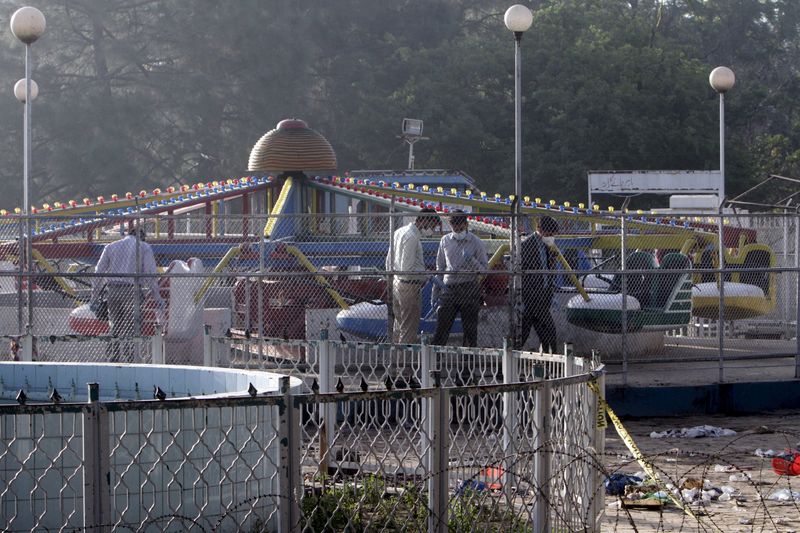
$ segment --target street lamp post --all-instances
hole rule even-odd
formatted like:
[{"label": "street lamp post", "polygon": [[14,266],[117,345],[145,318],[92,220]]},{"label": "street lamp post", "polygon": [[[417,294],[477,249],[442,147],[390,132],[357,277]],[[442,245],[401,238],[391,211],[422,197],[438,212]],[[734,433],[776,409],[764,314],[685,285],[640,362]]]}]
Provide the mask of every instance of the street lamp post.
[{"label": "street lamp post", "polygon": [[519,312],[520,300],[521,278],[518,272],[521,264],[520,247],[520,223],[522,192],[521,129],[521,41],[523,33],[529,29],[532,24],[533,18],[531,10],[524,5],[516,4],[507,9],[504,16],[504,22],[507,28],[514,34],[515,42],[515,172],[515,189],[514,210],[512,222],[512,236],[511,243],[513,250],[512,256],[514,275],[512,281],[512,296],[511,300],[512,312],[510,341],[514,341],[520,333],[520,319]]},{"label": "street lamp post", "polygon": [[[719,95],[719,136],[720,196],[718,230],[718,265],[721,272],[724,267],[724,243],[723,210],[725,198],[725,170],[724,131],[724,94],[734,86],[735,76],[731,68],[720,66],[712,70],[709,76],[710,85]],[[719,304],[717,332],[718,336],[718,356],[719,382],[724,381],[724,318],[725,286],[724,277],[720,271],[719,279]]]},{"label": "street lamp post", "polygon": [[41,11],[33,7],[27,6],[19,9],[12,15],[10,22],[11,31],[19,40],[25,44],[25,67],[24,92],[19,88],[20,82],[16,84],[14,90],[16,98],[24,103],[23,178],[23,196],[22,213],[26,222],[26,253],[28,276],[28,294],[27,298],[28,318],[26,333],[30,333],[32,325],[32,280],[30,276],[32,271],[31,250],[31,236],[29,215],[29,174],[31,158],[31,103],[38,93],[38,88],[30,76],[30,45],[37,40],[44,33],[46,25],[45,18]]},{"label": "street lamp post", "polygon": [[720,66],[712,70],[709,76],[709,82],[712,87],[719,95],[719,156],[720,180],[720,202],[724,202],[725,196],[725,152],[724,145],[725,141],[724,130],[724,94],[734,86],[735,80],[735,76],[733,72],[730,68],[724,66]]}]

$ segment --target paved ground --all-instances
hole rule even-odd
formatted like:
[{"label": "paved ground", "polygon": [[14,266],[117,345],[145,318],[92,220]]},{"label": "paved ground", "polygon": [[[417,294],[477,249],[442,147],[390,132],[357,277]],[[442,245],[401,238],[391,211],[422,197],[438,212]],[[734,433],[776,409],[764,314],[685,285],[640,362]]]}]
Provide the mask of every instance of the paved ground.
[{"label": "paved ground", "polygon": [[[769,500],[770,495],[788,490],[797,492],[800,498],[800,477],[778,476],[772,471],[771,460],[754,455],[757,448],[781,451],[787,448],[800,448],[800,410],[791,412],[778,412],[755,416],[733,417],[711,416],[676,418],[657,418],[623,422],[642,452],[656,467],[664,481],[679,487],[691,477],[716,488],[729,487],[735,490],[730,501],[696,502],[690,506],[700,519],[690,518],[674,505],[667,505],[661,510],[619,510],[617,498],[608,496],[603,531],[662,531],[783,532],[800,531],[800,501],[784,502]],[[636,473],[642,470],[630,454],[612,426],[606,432],[606,466],[612,472]],[[738,435],[729,437],[687,439],[683,438],[652,439],[650,432],[705,424],[736,430]],[[749,477],[749,481],[731,481],[730,476],[744,473]],[[725,467],[733,472],[721,472]]]},{"label": "paved ground", "polygon": [[[797,349],[796,341],[761,339],[725,339],[724,349],[725,357],[721,366],[719,359],[718,339],[703,339],[674,337],[666,339],[663,349],[657,353],[629,358],[627,366],[627,386],[700,385],[719,382],[783,381],[795,379],[800,360],[793,355]],[[617,357],[611,362],[607,362],[608,373],[607,384],[614,386],[623,385],[623,367]],[[724,369],[720,381],[720,366]]]}]

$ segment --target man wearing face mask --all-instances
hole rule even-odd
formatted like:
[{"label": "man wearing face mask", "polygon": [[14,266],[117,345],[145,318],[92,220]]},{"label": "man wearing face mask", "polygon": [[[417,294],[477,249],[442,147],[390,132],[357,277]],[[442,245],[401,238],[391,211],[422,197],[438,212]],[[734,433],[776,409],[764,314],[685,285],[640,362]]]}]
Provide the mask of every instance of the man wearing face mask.
[{"label": "man wearing face mask", "polygon": [[437,271],[447,271],[444,275],[438,274],[439,279],[432,293],[432,302],[438,303],[437,324],[432,344],[437,345],[446,345],[456,315],[460,312],[463,328],[463,347],[477,347],[478,316],[482,303],[481,289],[478,280],[478,273],[488,271],[488,262],[486,252],[482,242],[478,237],[468,231],[468,222],[466,214],[460,210],[453,210],[449,219],[452,232],[442,237],[437,255]]},{"label": "man wearing face mask", "polygon": [[[438,221],[435,210],[431,208],[423,208],[414,222],[395,230],[392,242],[392,248],[386,257],[386,270],[404,272],[424,272],[426,269],[424,261],[421,237],[430,237]],[[393,342],[406,344],[417,343],[421,311],[421,290],[428,276],[405,273],[394,276],[392,291],[392,308],[394,316]]]},{"label": "man wearing face mask", "polygon": [[[525,345],[532,327],[534,328],[544,351],[554,354],[557,346],[556,329],[550,311],[551,304],[555,288],[555,276],[546,274],[536,274],[528,273],[521,276],[521,296],[524,307],[521,313],[519,329],[513,344],[515,349],[520,350]],[[555,266],[555,255],[552,249],[555,245],[555,237],[559,230],[558,223],[552,217],[544,216],[539,219],[538,231],[522,241],[520,246],[521,268],[525,271],[553,270]]]}]

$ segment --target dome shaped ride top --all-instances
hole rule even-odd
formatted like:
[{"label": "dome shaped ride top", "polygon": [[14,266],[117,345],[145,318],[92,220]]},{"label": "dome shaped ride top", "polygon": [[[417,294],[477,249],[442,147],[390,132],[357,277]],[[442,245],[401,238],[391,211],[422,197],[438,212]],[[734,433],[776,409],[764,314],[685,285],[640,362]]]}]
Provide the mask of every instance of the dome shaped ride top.
[{"label": "dome shaped ride top", "polygon": [[248,165],[248,171],[255,172],[285,172],[300,171],[304,172],[319,171],[335,171],[337,167],[336,155],[328,141],[319,133],[309,128],[304,121],[297,119],[287,119],[278,123],[276,128],[263,135],[255,144],[250,153]]}]

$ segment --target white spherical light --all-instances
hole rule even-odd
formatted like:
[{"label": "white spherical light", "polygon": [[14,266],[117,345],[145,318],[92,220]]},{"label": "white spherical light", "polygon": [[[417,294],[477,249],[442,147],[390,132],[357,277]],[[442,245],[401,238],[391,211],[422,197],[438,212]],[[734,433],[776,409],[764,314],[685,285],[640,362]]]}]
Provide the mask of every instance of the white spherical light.
[{"label": "white spherical light", "polygon": [[719,93],[725,93],[733,87],[735,83],[735,77],[734,72],[729,68],[724,66],[720,66],[714,69],[713,69],[709,76],[709,82],[713,89]]},{"label": "white spherical light", "polygon": [[[26,99],[26,81],[23,77],[23,79],[18,80],[14,86],[14,95],[21,103],[25,103]],[[31,102],[37,98],[39,90],[38,85],[35,81],[31,79]]]},{"label": "white spherical light", "polygon": [[41,11],[34,7],[27,6],[19,9],[12,15],[10,23],[12,33],[21,41],[26,44],[30,44],[34,42],[44,33],[46,25],[45,18]]},{"label": "white spherical light", "polygon": [[504,16],[504,21],[507,28],[514,33],[519,33],[524,32],[529,29],[533,21],[533,16],[531,10],[523,5],[517,4],[509,7]]}]

